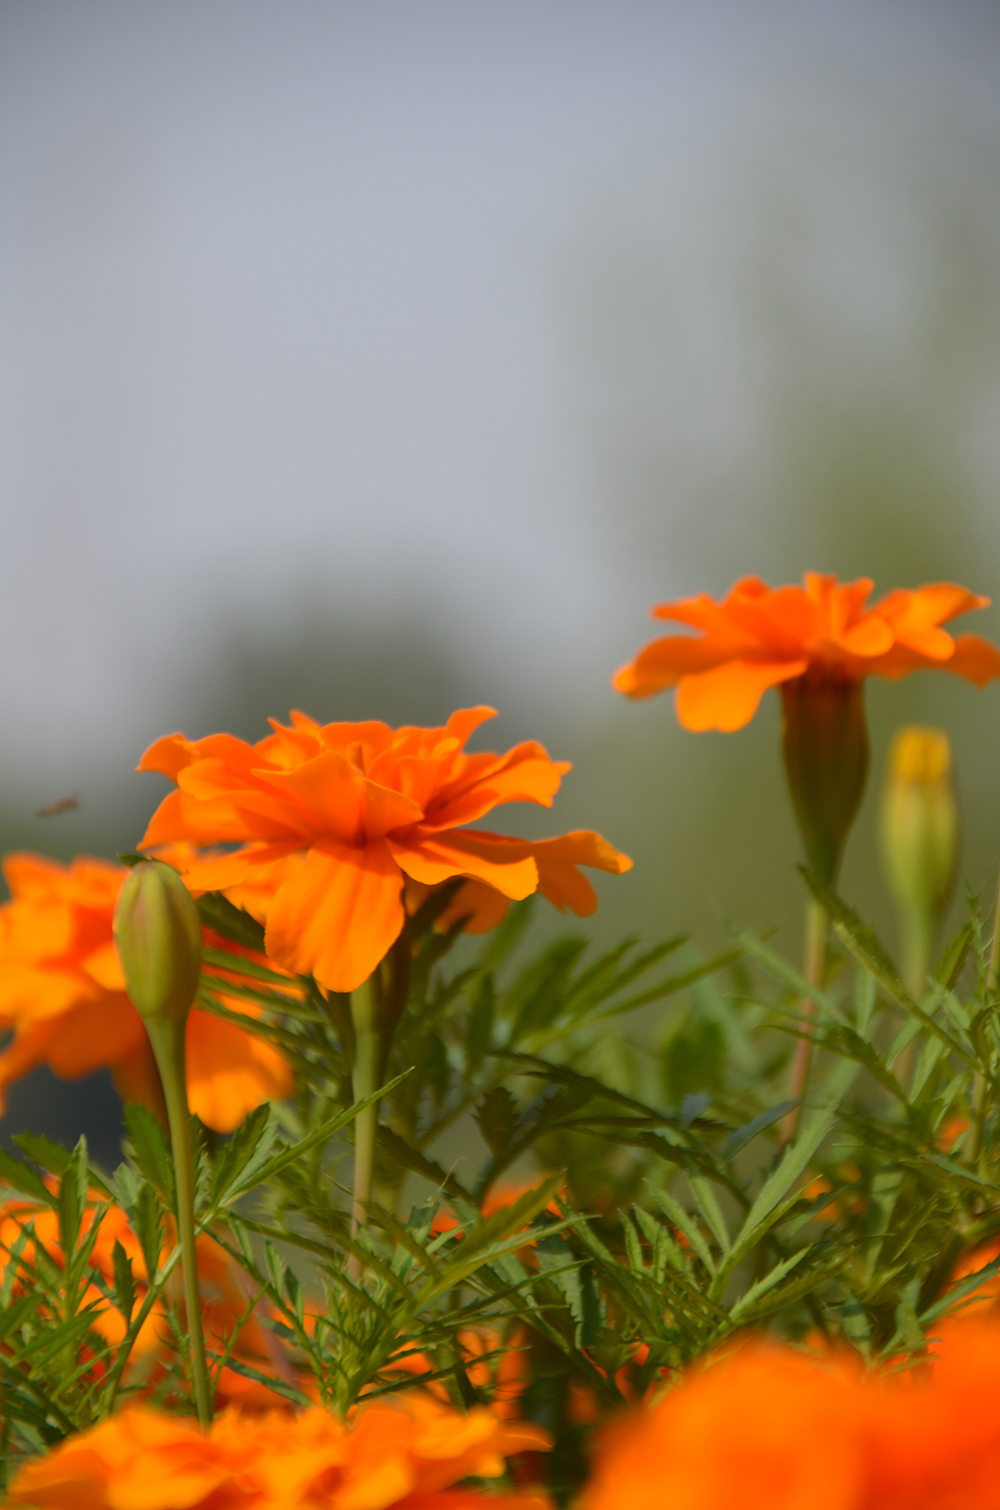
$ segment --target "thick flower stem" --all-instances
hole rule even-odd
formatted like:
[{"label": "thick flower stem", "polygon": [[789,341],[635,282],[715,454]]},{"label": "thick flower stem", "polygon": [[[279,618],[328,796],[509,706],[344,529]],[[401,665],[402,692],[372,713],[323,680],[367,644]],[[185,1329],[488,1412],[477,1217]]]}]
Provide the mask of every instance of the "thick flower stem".
[{"label": "thick flower stem", "polygon": [[[976,1166],[980,1162],[989,1097],[989,1086],[987,1077],[979,1072],[975,1077],[973,1087],[972,1110],[968,1137],[964,1157],[967,1165]],[[987,978],[987,989],[995,991],[1000,983],[1000,884],[998,884],[997,901]]]},{"label": "thick flower stem", "polygon": [[[798,1040],[794,1056],[789,1095],[796,1103],[783,1120],[781,1130],[781,1145],[785,1146],[795,1138],[800,1121],[809,1078],[813,1045],[811,1024],[816,1014],[816,1003],[810,998],[804,998],[801,1003],[803,1013],[809,1021],[807,1035]],[[807,901],[805,934],[804,973],[809,985],[821,989],[824,979],[829,921],[826,909],[813,896]]]},{"label": "thick flower stem", "polygon": [[[383,1047],[379,1024],[377,972],[351,995],[351,1013],[354,1032],[354,1059],[352,1077],[352,1089],[355,1102],[374,1094],[381,1084]],[[355,1148],[351,1235],[355,1237],[359,1229],[367,1224],[366,1206],[372,1195],[379,1109],[376,1101],[358,1114],[355,1120]],[[361,1267],[358,1258],[351,1256],[349,1272],[352,1279],[359,1276]]]},{"label": "thick flower stem", "polygon": [[147,1020],[146,1026],[164,1089],[172,1147],[185,1304],[190,1347],[190,1365],[195,1404],[200,1425],[206,1429],[212,1421],[212,1404],[205,1350],[195,1237],[193,1164],[184,1062],[186,1016],[179,1020]]}]

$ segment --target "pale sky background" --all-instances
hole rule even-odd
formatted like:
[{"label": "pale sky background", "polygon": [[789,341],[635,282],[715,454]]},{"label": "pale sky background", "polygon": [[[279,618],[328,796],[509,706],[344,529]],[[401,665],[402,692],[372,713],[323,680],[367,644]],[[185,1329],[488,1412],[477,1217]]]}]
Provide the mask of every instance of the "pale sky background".
[{"label": "pale sky background", "polygon": [[[628,877],[602,879],[596,936],[718,933],[721,916],[770,927],[796,952],[801,908],[797,840],[781,785],[775,697],[742,735],[692,737],[676,727],[668,698],[634,708],[609,691],[610,671],[649,637],[652,601],[727,585],[748,570],[780,582],[810,567],[876,577],[880,589],[948,576],[1000,598],[1000,17],[996,0],[311,0],[0,0],[0,842],[61,855],[133,848],[160,789],[130,772],[143,746],[164,731],[264,733],[264,717],[301,700],[316,716],[438,720],[459,702],[493,701],[502,710],[490,744],[535,735],[577,763],[552,814],[515,815],[528,833],[596,826],[637,860]],[[893,936],[873,840],[882,751],[900,719],[938,720],[952,732],[966,813],[965,873],[982,886],[1000,850],[1000,699],[938,675],[872,688],[874,773],[844,871],[844,892]],[[111,1158],[118,1117],[110,1097],[39,1074],[14,1088],[3,1128],[39,1125],[71,1141],[84,1126]],[[42,821],[33,809],[76,790],[80,810]],[[974,627],[997,636],[995,607]]]},{"label": "pale sky background", "polygon": [[[1000,250],[996,201],[974,189],[1000,145],[1000,12],[994,4],[644,3],[640,0],[354,0],[151,4],[136,0],[5,0],[0,7],[0,508],[0,753],[8,780],[40,801],[85,782],[98,761],[126,767],[172,711],[171,691],[233,626],[266,637],[310,603],[365,615],[422,612],[492,689],[562,709],[605,706],[609,671],[647,636],[648,603],[683,590],[720,589],[745,568],[772,576],[812,564],[766,510],[775,471],[769,404],[788,348],[754,332],[769,275],[814,332],[826,370],[875,383],[889,359],[903,388],[913,314],[927,302],[926,191],[970,193],[989,245]],[[983,529],[1000,477],[996,374],[988,362],[960,424],[969,498]]]}]

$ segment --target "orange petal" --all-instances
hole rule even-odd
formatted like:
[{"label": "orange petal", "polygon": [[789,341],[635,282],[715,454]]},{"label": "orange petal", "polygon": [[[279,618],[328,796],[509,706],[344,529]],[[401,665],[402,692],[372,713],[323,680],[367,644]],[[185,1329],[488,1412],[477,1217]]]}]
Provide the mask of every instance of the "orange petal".
[{"label": "orange petal", "polygon": [[538,882],[538,870],[527,842],[470,830],[452,830],[442,834],[425,834],[419,829],[405,842],[393,839],[387,841],[400,867],[415,880],[431,885],[462,875],[483,880],[511,899],[520,900],[535,892]]},{"label": "orange petal", "polygon": [[941,668],[967,678],[979,686],[985,686],[989,681],[1000,677],[1000,650],[994,644],[975,634],[956,636],[954,656]]},{"label": "orange petal", "polygon": [[728,661],[735,652],[731,637],[696,638],[678,634],[659,638],[647,644],[631,662],[619,668],[611,680],[615,689],[633,698],[647,697],[676,685],[684,676],[704,672]]},{"label": "orange petal", "polygon": [[677,717],[687,729],[697,732],[713,729],[728,732],[744,727],[754,715],[765,690],[802,674],[808,665],[805,660],[770,665],[744,661],[731,661],[701,675],[685,677],[679,684],[677,694]]},{"label": "orange petal", "polygon": [[294,974],[312,974],[327,990],[349,993],[367,979],[397,938],[405,918],[401,897],[403,877],[386,840],[377,840],[358,848],[326,840],[311,849],[304,864],[280,885],[269,910],[266,928],[266,953]]},{"label": "orange petal", "polygon": [[197,745],[187,740],[180,732],[159,738],[143,754],[136,768],[138,772],[154,771],[162,773],[172,780],[176,780],[178,772],[198,757]]},{"label": "orange petal", "polygon": [[491,930],[502,922],[509,908],[509,899],[489,884],[480,880],[470,879],[462,885],[449,905],[436,921],[435,926],[438,931],[445,932],[461,919],[464,919],[464,931],[476,936]]},{"label": "orange petal", "polygon": [[[190,1012],[186,1030],[186,1068],[188,1095],[191,1110],[208,1126],[221,1133],[230,1132],[241,1123],[248,1113],[264,1101],[281,1098],[289,1094],[292,1084],[291,1071],[281,1054],[259,1035],[198,1009]],[[223,997],[224,1004],[237,1011],[240,1005]]]}]

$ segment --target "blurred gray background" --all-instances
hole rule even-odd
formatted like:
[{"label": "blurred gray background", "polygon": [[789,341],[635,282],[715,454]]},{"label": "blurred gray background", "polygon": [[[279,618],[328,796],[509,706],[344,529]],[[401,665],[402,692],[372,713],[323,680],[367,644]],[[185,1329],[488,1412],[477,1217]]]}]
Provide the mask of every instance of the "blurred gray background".
[{"label": "blurred gray background", "polygon": [[[537,736],[575,765],[551,814],[510,814],[524,833],[596,826],[637,860],[631,875],[604,883],[595,934],[655,936],[689,927],[711,947],[725,917],[779,929],[779,941],[797,951],[801,898],[777,752],[777,698],[738,736],[691,735],[676,727],[670,697],[630,706],[610,692],[608,675],[652,634],[648,606],[755,572],[779,582],[812,568],[875,577],[879,589],[947,577],[1000,597],[1000,12],[995,3],[613,0],[196,0],[4,0],[0,7],[0,637],[0,842],[58,855],[131,849],[163,787],[131,771],[142,748],[160,732],[263,734],[268,713],[436,722],[461,703],[491,701],[500,711],[487,743]],[[873,843],[873,811],[887,734],[904,718],[944,723],[953,736],[966,815],[965,874],[981,887],[1000,854],[1000,692],[928,675],[869,687],[876,763],[843,887],[892,936]],[[30,1124],[109,1140],[108,1101],[40,1074],[16,1089],[0,1132]],[[79,809],[41,820],[34,809],[75,791]],[[967,626],[998,635],[995,607]]]}]

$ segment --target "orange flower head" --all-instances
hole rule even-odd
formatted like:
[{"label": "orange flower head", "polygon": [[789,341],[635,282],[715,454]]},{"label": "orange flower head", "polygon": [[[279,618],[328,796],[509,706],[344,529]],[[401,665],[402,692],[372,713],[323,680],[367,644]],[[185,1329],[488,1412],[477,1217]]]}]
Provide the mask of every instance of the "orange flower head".
[{"label": "orange flower head", "polygon": [[190,888],[258,896],[257,915],[265,918],[267,955],[295,975],[313,975],[326,990],[350,992],[370,976],[403,929],[406,899],[456,878],[466,878],[469,895],[457,897],[451,910],[480,930],[498,922],[509,902],[540,891],[558,906],[586,915],[597,905],[593,889],[577,868],[581,864],[620,874],[632,864],[596,834],[583,831],[536,843],[467,827],[502,803],[525,801],[548,807],[569,765],[553,762],[539,743],[522,743],[504,755],[465,752],[467,738],[494,711],[479,708],[454,713],[443,728],[390,727],[380,722],[320,724],[295,711],[287,728],[272,720],[273,733],[253,746],[223,733],[193,742],[178,733],[160,739],[145,753],[137,769],[161,771],[177,784],[155,812],[140,848],[181,840],[199,844],[237,843],[235,852],[184,870]]},{"label": "orange flower head", "polygon": [[[66,866],[29,853],[7,855],[2,867],[12,899],[0,908],[0,1030],[13,1030],[13,1040],[0,1056],[0,1089],[44,1062],[62,1079],[75,1079],[109,1066],[123,1098],[158,1105],[159,1084],[145,1027],[128,997],[111,931],[115,902],[128,871],[124,866],[82,856]],[[189,1015],[186,1032],[188,1102],[205,1124],[220,1132],[229,1132],[261,1101],[286,1095],[292,1086],[289,1068],[281,1055],[256,1034],[195,1008]],[[207,943],[233,953],[235,967],[240,955],[228,943],[208,934]],[[227,998],[229,1008],[249,1015],[251,1009],[243,1002]]]},{"label": "orange flower head", "polygon": [[810,673],[827,678],[859,681],[872,674],[895,679],[919,669],[945,669],[982,685],[1000,675],[1000,650],[976,634],[953,637],[940,626],[966,611],[986,607],[991,600],[949,583],[931,584],[915,590],[896,589],[871,606],[867,604],[874,584],[868,577],[840,585],[834,576],[806,573],[803,587],[789,585],[773,589],[755,576],[739,580],[720,604],[706,594],[655,606],[654,617],[685,624],[701,632],[697,636],[673,635],[654,640],[614,675],[615,688],[633,699],[676,687],[678,720],[688,729],[734,731],[750,722],[766,689]]},{"label": "orange flower head", "polygon": [[803,1510],[995,1510],[1000,1501],[1000,1424],[994,1404],[1000,1383],[1000,1328],[994,1323],[961,1322],[944,1327],[930,1366],[896,1374],[864,1376],[855,1356],[834,1352],[812,1358],[787,1346],[753,1342],[695,1368],[654,1406],[634,1414],[606,1433],[591,1482],[579,1510],[627,1510],[646,1505],[684,1505],[689,1510]]},{"label": "orange flower head", "polygon": [[871,578],[842,584],[834,577],[807,572],[802,587],[790,585],[772,589],[755,576],[739,580],[721,603],[705,595],[656,606],[654,616],[690,626],[700,634],[667,636],[654,640],[613,677],[616,689],[637,699],[674,686],[678,720],[691,731],[735,731],[750,722],[766,689],[781,686],[784,706],[783,747],[791,797],[811,864],[825,882],[833,883],[844,842],[860,804],[868,767],[868,743],[862,696],[862,681],[871,674],[895,679],[919,669],[944,669],[982,685],[1000,675],[1000,649],[971,633],[954,637],[940,626],[964,612],[987,606],[989,599],[947,582],[893,591],[870,606]]},{"label": "orange flower head", "polygon": [[280,1413],[251,1417],[227,1409],[204,1435],[192,1421],[132,1407],[23,1468],[8,1492],[7,1505],[44,1510],[228,1510],[391,1510],[394,1506],[428,1510],[548,1510],[548,1500],[533,1494],[490,1496],[449,1487],[468,1476],[497,1477],[510,1454],[547,1448],[550,1440],[538,1427],[502,1422],[483,1409],[461,1415],[430,1400],[411,1398],[389,1405],[366,1405],[348,1427],[319,1407],[293,1417]]}]

